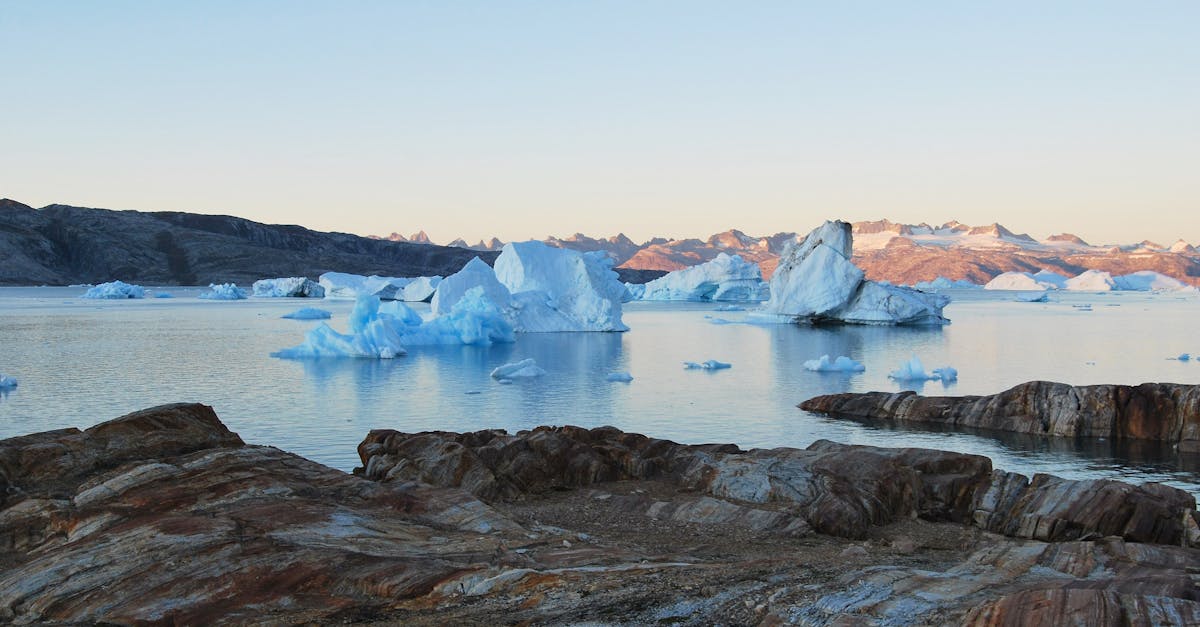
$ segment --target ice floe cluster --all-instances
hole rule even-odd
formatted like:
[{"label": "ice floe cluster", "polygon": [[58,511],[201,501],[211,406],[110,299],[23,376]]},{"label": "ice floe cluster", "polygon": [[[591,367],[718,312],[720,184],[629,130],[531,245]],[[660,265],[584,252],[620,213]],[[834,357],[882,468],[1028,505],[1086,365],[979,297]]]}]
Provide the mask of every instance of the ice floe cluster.
[{"label": "ice floe cluster", "polygon": [[1107,291],[1178,291],[1197,292],[1196,288],[1174,278],[1152,271],[1141,271],[1115,276],[1108,272],[1097,270],[1088,270],[1069,278],[1054,272],[1043,270],[1037,273],[1019,272],[1006,272],[997,276],[985,285],[983,289],[994,290],[1010,290],[1033,291],[1058,290],[1102,292]]},{"label": "ice floe cluster", "polygon": [[318,278],[319,285],[323,288],[326,299],[356,299],[361,296],[374,296],[384,300],[397,300],[411,302],[424,302],[430,300],[442,279],[440,276],[407,278],[403,277],[386,277],[374,275],[368,276],[336,272],[326,272]]},{"label": "ice floe cluster", "polygon": [[90,299],[140,299],[145,297],[145,290],[142,286],[126,283],[119,280],[100,284],[89,289],[80,297]]},{"label": "ice floe cluster", "polygon": [[942,295],[866,280],[863,271],[852,263],[852,233],[850,224],[839,221],[827,221],[801,241],[789,243],[782,253],[779,264],[770,282],[770,297],[758,314],[757,319],[809,323],[833,322],[852,324],[887,325],[940,325],[949,322],[941,313],[950,300]]},{"label": "ice floe cluster", "polygon": [[255,281],[252,286],[252,292],[255,297],[291,297],[324,298],[326,290],[320,284],[305,277],[283,277],[285,278],[264,279]]},{"label": "ice floe cluster", "polygon": [[668,301],[673,300],[696,301],[765,301],[769,293],[768,284],[762,280],[761,271],[757,263],[745,261],[739,256],[721,252],[713,260],[683,269],[674,271],[642,285],[627,284],[627,288],[638,300]]},{"label": "ice floe cluster", "polygon": [[239,300],[248,298],[246,290],[240,288],[234,283],[225,283],[223,284],[210,284],[209,288],[209,292],[202,293],[198,297],[202,299],[217,300]]}]

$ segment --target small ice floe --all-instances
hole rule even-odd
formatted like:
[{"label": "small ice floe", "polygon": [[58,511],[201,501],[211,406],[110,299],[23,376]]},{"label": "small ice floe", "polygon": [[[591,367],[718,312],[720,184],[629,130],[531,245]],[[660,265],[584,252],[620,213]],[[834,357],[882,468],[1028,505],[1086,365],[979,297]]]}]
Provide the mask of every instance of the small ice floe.
[{"label": "small ice floe", "polygon": [[88,299],[139,299],[145,297],[145,291],[142,286],[130,284],[118,280],[90,287],[81,297]]},{"label": "small ice floe", "polygon": [[684,368],[687,369],[694,369],[715,370],[732,368],[730,364],[711,359],[703,362],[683,362]]},{"label": "small ice floe", "polygon": [[853,360],[845,356],[839,356],[835,359],[831,359],[829,355],[825,354],[818,359],[805,361],[802,366],[807,370],[819,372],[831,372],[852,373],[865,371],[865,366],[861,363]]},{"label": "small ice floe", "polygon": [[508,379],[537,377],[546,374],[545,370],[537,366],[534,359],[530,358],[516,362],[505,364],[494,369],[489,376],[502,381]]},{"label": "small ice floe", "polygon": [[931,373],[926,373],[922,364],[918,357],[914,355],[911,359],[903,364],[896,370],[889,373],[888,377],[899,382],[920,382],[936,380],[946,383],[957,381],[958,375],[956,368],[947,366],[935,369]]},{"label": "small ice floe", "polygon": [[1191,355],[1188,353],[1183,353],[1176,357],[1177,360],[1182,362],[1186,362],[1191,360]]},{"label": "small ice floe", "polygon": [[249,296],[246,291],[240,288],[234,283],[227,283],[223,284],[209,284],[210,291],[199,295],[199,298],[213,300],[236,300],[245,299]]},{"label": "small ice floe", "polygon": [[285,319],[306,320],[313,320],[330,319],[333,314],[329,311],[317,308],[305,307],[289,313],[280,317]]},{"label": "small ice floe", "polygon": [[481,394],[481,390],[469,390],[463,393],[466,395],[477,395]]},{"label": "small ice floe", "polygon": [[10,390],[16,388],[19,382],[13,377],[0,373],[0,390]]},{"label": "small ice floe", "polygon": [[611,382],[623,382],[627,383],[632,381],[633,379],[632,375],[628,372],[615,372],[607,374],[606,381]]},{"label": "small ice floe", "polygon": [[154,294],[154,298],[161,299],[165,299],[174,298],[173,294],[169,292],[158,292]]},{"label": "small ice floe", "polygon": [[1018,294],[1014,300],[1018,302],[1043,303],[1048,301],[1049,293],[1048,289],[1041,292],[1025,294]]}]

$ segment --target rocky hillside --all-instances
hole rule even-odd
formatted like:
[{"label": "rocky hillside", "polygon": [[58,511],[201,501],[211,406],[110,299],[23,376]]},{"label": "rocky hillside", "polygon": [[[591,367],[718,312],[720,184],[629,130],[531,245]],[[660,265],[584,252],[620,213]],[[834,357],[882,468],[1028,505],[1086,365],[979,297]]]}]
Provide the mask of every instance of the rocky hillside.
[{"label": "rocky hillside", "polygon": [[4,199],[0,201],[0,285],[96,283],[116,279],[151,284],[201,284],[230,281],[248,283],[261,278],[288,276],[315,276],[328,271],[395,276],[447,275],[457,271],[475,255],[491,263],[497,253],[472,251],[459,248],[372,239],[349,234],[316,232],[299,226],[263,224],[236,217],[170,212],[117,211],[57,205],[36,209],[15,201]]}]

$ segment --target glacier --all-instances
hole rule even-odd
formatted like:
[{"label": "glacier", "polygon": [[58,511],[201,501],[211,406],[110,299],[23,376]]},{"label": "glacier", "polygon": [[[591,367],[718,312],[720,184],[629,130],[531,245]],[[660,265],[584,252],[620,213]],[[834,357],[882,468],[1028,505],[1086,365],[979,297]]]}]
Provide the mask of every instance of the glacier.
[{"label": "glacier", "polygon": [[325,290],[320,284],[305,277],[282,277],[284,278],[263,279],[253,282],[252,291],[254,297],[295,297],[324,298]]},{"label": "glacier", "polygon": [[234,283],[227,283],[223,284],[209,284],[210,291],[197,296],[202,299],[215,300],[238,300],[247,298],[247,294],[245,290],[239,287]]},{"label": "glacier", "polygon": [[317,308],[305,307],[284,315],[280,317],[286,319],[307,320],[331,319],[332,313],[329,311]]},{"label": "glacier", "polygon": [[80,298],[95,299],[139,299],[145,297],[145,290],[142,286],[126,283],[119,280],[100,284],[90,288]]},{"label": "glacier", "polygon": [[923,292],[909,288],[866,280],[863,271],[852,263],[852,232],[850,224],[840,221],[827,221],[799,242],[788,242],[769,285],[770,299],[753,315],[757,320],[814,323],[830,322],[873,325],[939,325],[949,323],[941,313],[950,300],[946,296]]},{"label": "glacier", "polygon": [[744,261],[740,256],[721,252],[712,260],[680,270],[673,271],[659,278],[648,282],[639,290],[638,299],[659,301],[672,300],[701,301],[766,301],[768,289],[757,263]]},{"label": "glacier", "polygon": [[835,359],[831,359],[829,354],[824,354],[819,359],[803,361],[803,367],[808,370],[819,372],[832,372],[853,373],[865,371],[865,366],[861,363],[844,356],[839,356]]}]

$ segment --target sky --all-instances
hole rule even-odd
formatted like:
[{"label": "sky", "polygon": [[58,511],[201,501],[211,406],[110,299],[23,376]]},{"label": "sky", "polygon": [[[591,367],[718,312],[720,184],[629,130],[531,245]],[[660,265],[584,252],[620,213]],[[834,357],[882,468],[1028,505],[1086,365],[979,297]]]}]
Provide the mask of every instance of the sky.
[{"label": "sky", "polygon": [[818,2],[597,1],[173,2],[0,0],[0,195],[35,206],[57,203],[118,209],[192,211],[362,234],[426,231],[435,240],[626,234],[638,241],[655,236],[697,237],[735,227],[753,235],[810,230],[825,219],[992,223],[1040,237],[1066,230],[1097,244],[1200,239],[1200,1]]}]

